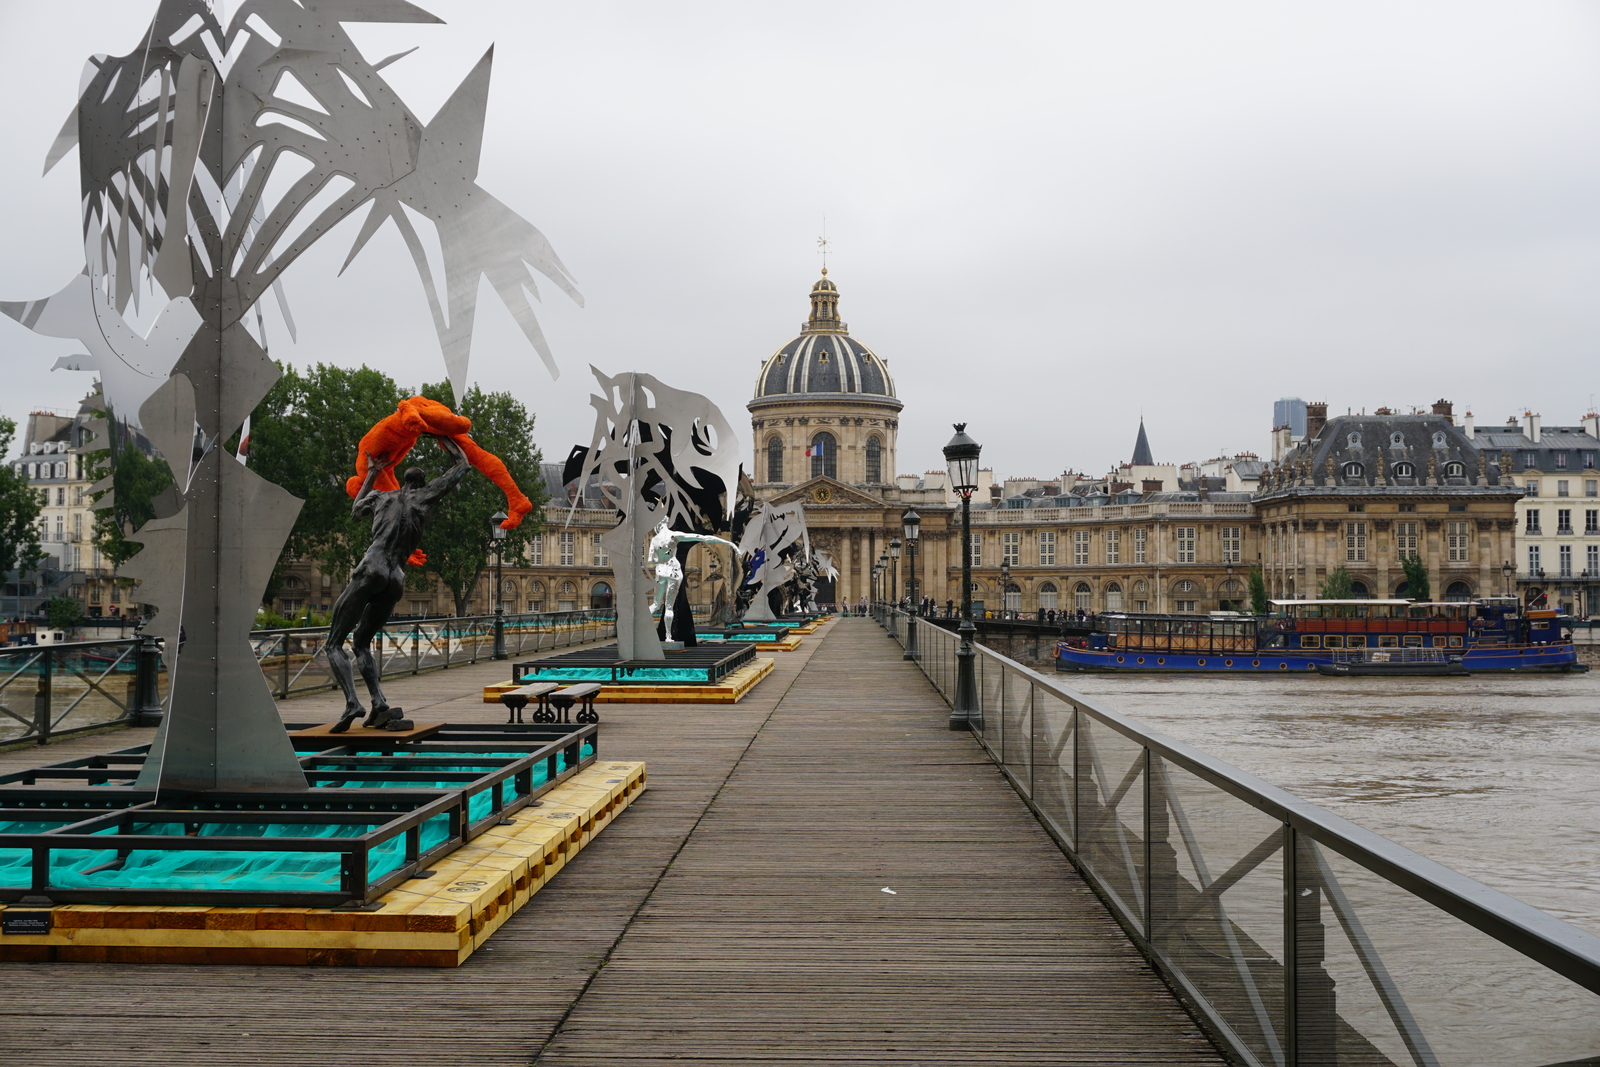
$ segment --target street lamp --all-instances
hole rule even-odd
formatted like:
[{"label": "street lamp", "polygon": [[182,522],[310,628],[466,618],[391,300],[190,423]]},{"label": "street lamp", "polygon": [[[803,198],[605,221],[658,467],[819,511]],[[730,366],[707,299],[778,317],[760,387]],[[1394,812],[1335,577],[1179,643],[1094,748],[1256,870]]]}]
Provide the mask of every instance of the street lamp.
[{"label": "street lamp", "polygon": [[903,529],[908,558],[907,577],[907,596],[913,607],[906,621],[907,630],[903,656],[906,661],[918,659],[916,616],[920,614],[920,592],[916,569],[916,561],[921,519],[915,509],[906,512],[902,519]]},{"label": "street lamp", "polygon": [[999,577],[1001,592],[1001,607],[1000,618],[1008,618],[1007,613],[1010,609],[1009,600],[1009,586],[1012,582],[1008,564],[1002,561]]},{"label": "street lamp", "polygon": [[1509,596],[1513,595],[1513,579],[1516,569],[1515,565],[1512,561],[1506,560],[1501,568],[1504,578],[1504,585],[1505,595]]},{"label": "street lamp", "polygon": [[878,586],[879,620],[881,624],[886,622],[881,613],[883,603],[887,598],[887,575],[889,568],[889,559],[886,551],[880,554],[877,563],[880,577]]},{"label": "street lamp", "polygon": [[961,594],[962,616],[958,630],[961,640],[956,656],[958,669],[955,698],[948,727],[953,730],[983,728],[983,718],[977,695],[975,673],[975,654],[970,640],[976,631],[971,618],[970,499],[977,487],[978,463],[982,447],[965,433],[966,423],[953,424],[957,433],[943,449],[952,489],[961,496],[962,503],[961,550]]},{"label": "street lamp", "polygon": [[500,525],[509,517],[502,511],[498,511],[490,518],[492,534],[496,555],[495,588],[495,619],[493,660],[505,660],[507,656],[505,645],[503,596],[503,550],[508,531]]},{"label": "street lamp", "polygon": [[871,605],[870,610],[874,618],[878,618],[879,585],[883,569],[881,563],[874,563],[871,573],[871,586],[870,593]]},{"label": "street lamp", "polygon": [[898,562],[901,554],[902,544],[898,538],[892,538],[888,545],[889,556],[891,561],[889,571],[890,585],[888,625],[888,637],[898,638],[896,627],[895,614],[898,603]]}]

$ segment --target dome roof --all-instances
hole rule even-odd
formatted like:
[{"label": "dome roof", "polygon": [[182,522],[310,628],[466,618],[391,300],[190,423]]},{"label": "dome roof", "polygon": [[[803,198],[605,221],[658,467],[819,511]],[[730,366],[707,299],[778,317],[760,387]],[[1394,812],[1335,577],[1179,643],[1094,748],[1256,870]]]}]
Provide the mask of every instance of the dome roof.
[{"label": "dome roof", "polygon": [[758,376],[754,400],[795,395],[820,394],[849,394],[895,398],[893,381],[883,361],[871,349],[849,336],[847,325],[837,315],[837,286],[825,276],[811,288],[812,312],[800,335],[782,346],[765,361]]}]

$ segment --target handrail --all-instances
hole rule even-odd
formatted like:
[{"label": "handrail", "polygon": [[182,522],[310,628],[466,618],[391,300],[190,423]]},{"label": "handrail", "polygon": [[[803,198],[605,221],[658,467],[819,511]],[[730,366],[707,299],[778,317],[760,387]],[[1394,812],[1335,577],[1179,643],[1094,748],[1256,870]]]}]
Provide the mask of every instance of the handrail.
[{"label": "handrail", "polygon": [[[981,645],[976,647],[982,715],[974,736],[1139,946],[1185,996],[1215,1037],[1247,1064],[1332,1063],[1312,1037],[1335,1026],[1383,1028],[1365,1015],[1355,1023],[1337,1012],[1335,984],[1325,976],[1323,912],[1331,912],[1394,1029],[1383,1032],[1418,1067],[1440,1063],[1433,1048],[1461,1038],[1474,1019],[1456,1016],[1446,1028],[1407,1005],[1403,992],[1422,983],[1386,965],[1320,846],[1433,910],[1431,922],[1458,922],[1566,981],[1567,1017],[1600,1018],[1600,1000],[1589,1007],[1591,994],[1600,994],[1600,938],[1451,869],[1137,721]],[[1171,787],[1170,775],[1179,771],[1245,805],[1278,827],[1251,850],[1234,842],[1227,873],[1212,879],[1184,805],[1193,803]],[[1245,920],[1227,913],[1226,894],[1254,871],[1258,881],[1272,856],[1280,857],[1282,928],[1247,948],[1236,942]],[[920,626],[917,664],[948,702],[953,694],[955,634],[936,626]],[[1552,1022],[1535,1035],[1556,1050],[1528,1064],[1573,1060],[1572,1047],[1589,1056],[1600,1049],[1600,1024],[1574,1035]],[[1208,908],[1220,957],[1185,957],[1167,944]],[[1255,972],[1270,959],[1281,990],[1281,1007],[1271,1008]],[[1120,747],[1108,756],[1102,728],[1138,746],[1139,754],[1117,781],[1127,754]],[[1217,974],[1199,972],[1224,956],[1230,958],[1231,995],[1216,995]],[[1456,960],[1451,970],[1494,976],[1508,965]],[[1546,1003],[1516,1004],[1512,1017],[1535,1019]],[[1193,878],[1179,868],[1179,854],[1190,860]],[[1275,953],[1261,947],[1275,938],[1281,946]],[[1140,811],[1119,809],[1130,796]],[[1379,922],[1392,914],[1373,905]],[[1050,700],[1066,713],[1051,716]],[[1187,911],[1174,904],[1186,892]]]}]

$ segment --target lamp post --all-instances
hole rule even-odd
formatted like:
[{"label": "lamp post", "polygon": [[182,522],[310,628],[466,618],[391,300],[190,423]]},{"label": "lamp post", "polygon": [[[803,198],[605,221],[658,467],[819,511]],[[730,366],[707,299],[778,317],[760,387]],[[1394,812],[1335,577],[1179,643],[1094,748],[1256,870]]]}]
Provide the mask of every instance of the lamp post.
[{"label": "lamp post", "polygon": [[901,554],[902,544],[898,538],[894,538],[889,542],[888,549],[890,560],[889,570],[890,590],[888,601],[888,636],[892,638],[898,638],[896,626],[895,614],[898,604],[898,562]]},{"label": "lamp post", "polygon": [[884,603],[887,599],[887,575],[889,568],[889,560],[886,550],[878,557],[877,566],[879,571],[878,596],[878,607],[880,624],[888,624],[882,613]]},{"label": "lamp post", "polygon": [[977,486],[978,462],[982,447],[965,433],[966,423],[953,424],[957,433],[943,449],[952,488],[962,499],[961,551],[961,595],[962,615],[958,630],[961,642],[956,654],[958,671],[955,697],[948,727],[953,730],[983,728],[983,717],[977,694],[975,674],[975,655],[971,640],[976,631],[971,616],[970,499]]},{"label": "lamp post", "polygon": [[503,596],[503,550],[507,532],[501,525],[508,517],[503,511],[498,511],[491,518],[491,531],[496,554],[495,587],[495,619],[493,653],[493,660],[505,660],[507,656],[505,645]]},{"label": "lamp post", "polygon": [[907,582],[907,596],[912,606],[906,621],[906,639],[903,654],[905,661],[918,659],[917,636],[917,617],[920,613],[920,590],[917,578],[916,563],[921,518],[913,509],[907,511],[902,519],[903,531],[908,559]]},{"label": "lamp post", "polygon": [[1513,578],[1516,569],[1515,565],[1512,561],[1506,560],[1501,568],[1504,578],[1504,590],[1506,596],[1511,596],[1513,588]]},{"label": "lamp post", "polygon": [[871,603],[870,610],[873,618],[878,619],[879,585],[883,568],[881,564],[874,563],[871,573],[871,582],[870,597]]},{"label": "lamp post", "polygon": [[1012,582],[1008,564],[1002,562],[999,578],[1001,589],[1001,605],[1000,618],[1004,619],[1009,617],[1007,613],[1011,610],[1009,603],[1009,586]]}]

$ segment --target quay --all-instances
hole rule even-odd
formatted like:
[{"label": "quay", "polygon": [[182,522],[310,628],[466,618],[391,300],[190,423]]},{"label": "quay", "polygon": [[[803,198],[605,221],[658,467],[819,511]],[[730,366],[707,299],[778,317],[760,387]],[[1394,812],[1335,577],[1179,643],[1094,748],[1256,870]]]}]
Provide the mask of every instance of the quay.
[{"label": "quay", "polygon": [[[448,970],[137,965],[15,964],[0,966],[8,998],[0,1062],[33,1065],[221,1063],[280,1064],[599,1065],[813,1063],[862,1064],[1221,1064],[1226,1062],[1147,963],[971,735],[947,730],[948,705],[871,619],[840,618],[812,635],[737,705],[606,704],[602,709],[602,757],[649,761],[650,790],[460,968]],[[387,682],[390,697],[413,718],[488,723],[501,715],[480,696],[508,667],[494,661]],[[146,742],[154,731],[136,728],[0,754],[5,770]],[[292,722],[336,717],[340,703],[331,692],[283,701],[281,713]]]}]

